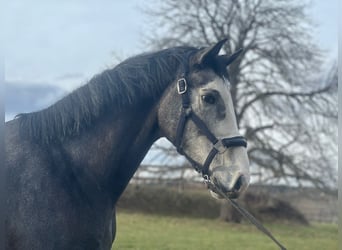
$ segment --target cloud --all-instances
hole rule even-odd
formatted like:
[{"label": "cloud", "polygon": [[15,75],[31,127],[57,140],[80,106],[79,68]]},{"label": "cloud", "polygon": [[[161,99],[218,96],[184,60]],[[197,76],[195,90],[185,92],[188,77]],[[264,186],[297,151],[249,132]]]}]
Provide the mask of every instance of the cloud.
[{"label": "cloud", "polygon": [[[112,52],[124,51],[130,54],[140,53],[143,48],[140,39],[140,33],[143,29],[142,14],[134,7],[142,0],[119,1],[106,0],[102,2],[77,0],[73,1],[59,1],[55,0],[49,1],[37,0],[28,2],[15,0],[5,2],[4,20],[9,25],[5,25],[1,31],[5,40],[6,74],[8,79],[51,82],[61,75],[66,75],[70,72],[79,72],[83,75],[82,79],[88,78],[111,65],[113,61]],[[65,89],[69,90],[79,85],[75,76],[68,82],[63,79],[58,79]]]},{"label": "cloud", "polygon": [[60,81],[68,80],[73,79],[83,79],[85,77],[84,74],[80,73],[67,73],[56,77],[55,80]]},{"label": "cloud", "polygon": [[56,86],[54,86],[44,83],[10,82],[6,81],[5,84],[5,108],[6,118],[11,117],[15,114],[29,112],[37,111],[45,108],[52,104],[67,93],[64,90]]}]

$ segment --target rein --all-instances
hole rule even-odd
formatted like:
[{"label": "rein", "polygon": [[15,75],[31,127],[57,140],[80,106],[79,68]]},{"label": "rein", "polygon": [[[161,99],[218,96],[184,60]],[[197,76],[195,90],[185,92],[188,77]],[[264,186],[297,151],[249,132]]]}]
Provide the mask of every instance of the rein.
[{"label": "rein", "polygon": [[272,235],[270,231],[269,231],[254,217],[246,210],[242,207],[235,201],[234,200],[229,198],[225,193],[221,191],[221,189],[214,184],[210,179],[211,178],[204,178],[204,182],[210,190],[220,195],[230,202],[233,207],[237,210],[248,220],[254,225],[255,225],[257,229],[264,233],[267,236],[277,245],[278,245],[281,250],[286,250],[286,248]]},{"label": "rein", "polygon": [[186,77],[187,71],[186,69],[177,82],[177,92],[182,98],[182,109],[180,118],[178,124],[176,134],[175,144],[177,151],[184,156],[184,152],[182,148],[182,140],[186,124],[190,118],[194,123],[213,145],[212,149],[209,153],[203,165],[199,164],[190,158],[187,157],[194,167],[197,172],[201,173],[205,183],[210,190],[220,195],[229,201],[235,209],[237,209],[241,214],[261,231],[270,238],[273,242],[279,246],[281,250],[286,250],[286,248],[278,241],[275,238],[261,223],[235,201],[231,199],[216,185],[211,180],[209,170],[210,165],[217,153],[223,153],[228,147],[247,147],[247,142],[244,137],[240,136],[218,139],[209,129],[206,125],[192,110]]}]

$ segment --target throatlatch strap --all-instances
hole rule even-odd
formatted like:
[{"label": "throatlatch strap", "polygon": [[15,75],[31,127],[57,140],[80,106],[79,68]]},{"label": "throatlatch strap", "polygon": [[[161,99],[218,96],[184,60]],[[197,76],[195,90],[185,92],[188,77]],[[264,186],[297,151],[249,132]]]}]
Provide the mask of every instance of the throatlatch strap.
[{"label": "throatlatch strap", "polygon": [[181,112],[180,120],[179,120],[177,129],[176,134],[175,147],[176,145],[177,151],[179,151],[181,154],[181,143],[185,127],[187,118],[187,115],[186,110],[182,109],[182,114]]}]

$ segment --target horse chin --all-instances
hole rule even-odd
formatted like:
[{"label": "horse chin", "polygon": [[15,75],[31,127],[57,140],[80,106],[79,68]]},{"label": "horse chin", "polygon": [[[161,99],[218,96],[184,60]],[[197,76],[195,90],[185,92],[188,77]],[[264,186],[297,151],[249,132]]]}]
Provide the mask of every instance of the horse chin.
[{"label": "horse chin", "polygon": [[219,194],[215,193],[215,192],[210,190],[210,193],[213,198],[218,199],[223,199],[228,197],[229,199],[237,199],[239,197],[239,193],[237,192],[230,192],[226,194],[227,197],[225,197]]},{"label": "horse chin", "polygon": [[216,199],[223,199],[224,197],[210,190],[211,191],[209,191],[212,197]]}]

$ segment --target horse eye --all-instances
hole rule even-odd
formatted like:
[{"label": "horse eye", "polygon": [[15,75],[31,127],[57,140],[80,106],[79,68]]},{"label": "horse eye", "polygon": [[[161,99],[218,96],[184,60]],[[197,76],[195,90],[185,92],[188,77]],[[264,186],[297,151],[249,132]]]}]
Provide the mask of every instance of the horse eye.
[{"label": "horse eye", "polygon": [[210,94],[205,94],[207,95],[202,95],[201,97],[203,101],[209,104],[215,104],[216,102],[216,97],[214,95]]}]

